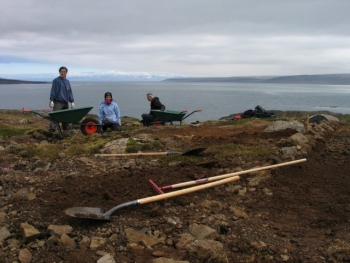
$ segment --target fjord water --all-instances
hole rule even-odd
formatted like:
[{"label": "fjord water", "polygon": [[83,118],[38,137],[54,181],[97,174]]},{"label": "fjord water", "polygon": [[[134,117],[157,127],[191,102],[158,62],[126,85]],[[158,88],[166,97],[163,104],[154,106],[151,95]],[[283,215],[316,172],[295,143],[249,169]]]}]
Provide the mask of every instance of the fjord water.
[{"label": "fjord water", "polygon": [[[90,113],[97,114],[99,105],[103,98],[105,92],[110,91],[120,107],[122,116],[141,118],[141,113],[149,113],[149,103],[146,98],[146,93],[150,92],[159,97],[168,110],[186,110],[191,111],[202,108],[202,112],[195,113],[184,121],[189,122],[207,120],[216,120],[234,113],[240,113],[259,105],[268,110],[327,111],[346,114],[350,114],[350,85],[321,85],[299,84],[265,84],[233,83],[195,83],[183,82],[179,83],[171,82],[71,82],[75,100],[76,107],[94,106]],[[51,83],[46,84],[6,84],[0,85],[0,109],[20,109],[25,108],[33,110],[49,109],[49,98]]]}]

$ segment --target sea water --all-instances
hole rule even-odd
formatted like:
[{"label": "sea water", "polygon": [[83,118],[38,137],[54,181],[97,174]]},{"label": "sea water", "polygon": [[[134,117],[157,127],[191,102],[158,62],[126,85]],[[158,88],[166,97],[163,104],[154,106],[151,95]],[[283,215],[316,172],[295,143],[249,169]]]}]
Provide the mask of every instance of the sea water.
[{"label": "sea water", "polygon": [[[141,118],[141,113],[149,113],[150,105],[146,98],[146,93],[151,92],[160,99],[167,109],[181,111],[186,109],[189,113],[200,108],[202,112],[197,112],[187,118],[186,122],[209,120],[216,120],[231,114],[244,112],[245,110],[252,109],[259,105],[268,110],[315,111],[328,111],[337,113],[350,114],[350,85],[282,84],[217,83],[208,82],[204,83],[200,82],[193,83],[179,82],[71,82],[75,100],[75,107],[94,106],[90,113],[97,114],[99,105],[104,99],[104,93],[108,91],[113,94],[113,99],[118,103],[122,116]],[[33,110],[49,109],[49,99],[51,84],[0,84],[0,109],[20,109],[25,108]]]}]

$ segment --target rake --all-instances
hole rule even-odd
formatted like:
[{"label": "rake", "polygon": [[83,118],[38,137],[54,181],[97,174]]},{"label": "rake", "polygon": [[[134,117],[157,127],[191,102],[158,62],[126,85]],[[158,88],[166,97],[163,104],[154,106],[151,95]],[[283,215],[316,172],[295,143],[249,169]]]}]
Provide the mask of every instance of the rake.
[{"label": "rake", "polygon": [[305,159],[301,159],[282,163],[263,167],[255,168],[238,172],[230,173],[222,175],[221,175],[199,179],[193,181],[189,181],[176,184],[163,186],[161,187],[159,186],[154,182],[150,179],[149,178],[149,182],[154,190],[157,194],[164,194],[164,190],[168,190],[178,188],[184,187],[196,184],[200,184],[225,178],[240,175],[259,171],[269,169],[285,166],[295,164],[306,161],[307,159],[303,158]]}]

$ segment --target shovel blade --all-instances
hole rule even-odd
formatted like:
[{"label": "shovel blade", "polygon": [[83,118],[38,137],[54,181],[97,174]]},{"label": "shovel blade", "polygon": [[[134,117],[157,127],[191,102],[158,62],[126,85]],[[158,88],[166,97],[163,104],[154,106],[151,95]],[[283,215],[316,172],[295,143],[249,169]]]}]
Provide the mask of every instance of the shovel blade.
[{"label": "shovel blade", "polygon": [[193,155],[191,156],[197,155],[206,150],[206,148],[195,148],[197,149],[193,149],[189,151],[183,153],[182,155],[187,156]]},{"label": "shovel blade", "polygon": [[73,207],[66,210],[65,209],[65,214],[72,217],[87,219],[104,220],[110,220],[109,216],[105,216],[102,209],[101,208],[83,207]]}]

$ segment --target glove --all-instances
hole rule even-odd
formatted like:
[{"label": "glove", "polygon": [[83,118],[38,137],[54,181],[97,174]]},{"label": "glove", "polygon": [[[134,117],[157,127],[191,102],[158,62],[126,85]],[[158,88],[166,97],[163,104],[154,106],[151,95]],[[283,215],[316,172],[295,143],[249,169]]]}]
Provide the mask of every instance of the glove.
[{"label": "glove", "polygon": [[75,108],[75,105],[73,101],[71,104],[71,108]]},{"label": "glove", "polygon": [[49,105],[52,109],[54,106],[54,102],[52,100]]}]

